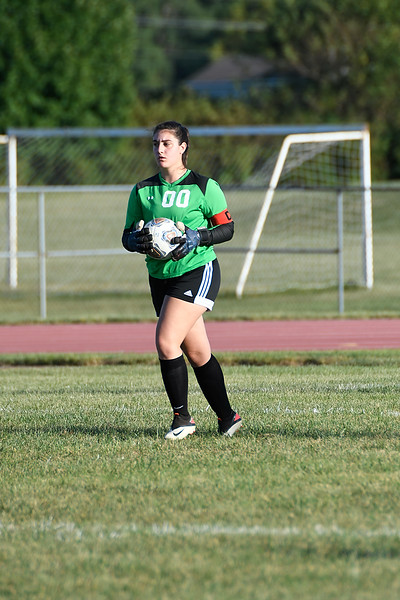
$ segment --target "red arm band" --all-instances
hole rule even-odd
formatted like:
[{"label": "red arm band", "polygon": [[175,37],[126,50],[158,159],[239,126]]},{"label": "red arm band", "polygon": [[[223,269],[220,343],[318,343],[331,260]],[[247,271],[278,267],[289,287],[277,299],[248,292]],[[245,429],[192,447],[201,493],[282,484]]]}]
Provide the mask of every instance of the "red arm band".
[{"label": "red arm band", "polygon": [[212,225],[215,226],[232,222],[232,218],[228,210],[227,209],[223,211],[213,216],[212,216],[210,220]]}]

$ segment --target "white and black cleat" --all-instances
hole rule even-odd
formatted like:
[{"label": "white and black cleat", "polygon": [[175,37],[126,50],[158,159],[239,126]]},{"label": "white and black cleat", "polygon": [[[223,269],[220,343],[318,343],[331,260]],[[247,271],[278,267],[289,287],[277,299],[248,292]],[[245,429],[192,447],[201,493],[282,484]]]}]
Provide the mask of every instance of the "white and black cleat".
[{"label": "white and black cleat", "polygon": [[232,437],[242,426],[242,422],[241,418],[238,413],[233,413],[231,417],[226,420],[218,419],[218,425],[219,433],[225,436]]},{"label": "white and black cleat", "polygon": [[183,417],[176,413],[171,428],[165,435],[165,439],[174,440],[185,439],[188,435],[192,435],[195,431],[196,428],[194,420],[192,417]]}]

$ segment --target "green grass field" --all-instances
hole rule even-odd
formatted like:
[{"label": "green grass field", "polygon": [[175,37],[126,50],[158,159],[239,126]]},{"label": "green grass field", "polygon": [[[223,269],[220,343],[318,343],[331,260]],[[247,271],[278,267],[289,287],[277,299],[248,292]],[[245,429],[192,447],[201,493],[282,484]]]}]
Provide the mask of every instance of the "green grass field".
[{"label": "green grass field", "polygon": [[172,417],[154,357],[125,357],[126,364],[111,364],[116,357],[96,361],[94,357],[74,357],[76,366],[58,365],[24,366],[3,359],[0,384],[0,565],[0,599],[162,600],[171,598],[212,599],[292,599],[392,600],[400,598],[400,488],[399,465],[400,436],[399,381],[400,351],[250,355],[221,355],[232,404],[239,409],[245,423],[241,433],[229,440],[216,435],[216,424],[190,373],[190,402],[197,425],[196,434],[181,442],[168,442],[163,439]]}]

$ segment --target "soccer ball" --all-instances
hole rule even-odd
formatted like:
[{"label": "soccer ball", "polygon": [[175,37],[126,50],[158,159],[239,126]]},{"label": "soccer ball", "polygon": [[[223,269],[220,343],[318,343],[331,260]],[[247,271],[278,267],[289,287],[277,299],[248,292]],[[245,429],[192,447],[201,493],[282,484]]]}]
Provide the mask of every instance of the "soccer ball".
[{"label": "soccer ball", "polygon": [[155,259],[161,260],[165,260],[169,259],[173,250],[180,244],[171,244],[170,240],[176,237],[180,237],[183,235],[174,222],[167,218],[155,218],[147,223],[144,227],[149,229],[149,232],[152,236],[153,249],[148,252],[148,255]]}]

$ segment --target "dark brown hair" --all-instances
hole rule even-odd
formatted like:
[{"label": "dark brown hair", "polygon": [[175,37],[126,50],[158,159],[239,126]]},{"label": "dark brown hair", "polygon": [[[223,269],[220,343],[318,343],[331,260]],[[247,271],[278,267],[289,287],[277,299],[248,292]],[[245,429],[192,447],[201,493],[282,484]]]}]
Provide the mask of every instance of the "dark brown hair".
[{"label": "dark brown hair", "polygon": [[187,128],[180,123],[175,121],[167,121],[157,124],[153,131],[153,137],[158,132],[164,130],[168,130],[173,132],[175,136],[178,140],[179,144],[186,143],[186,148],[182,155],[182,161],[184,166],[187,167],[187,161],[189,145],[189,132]]}]

